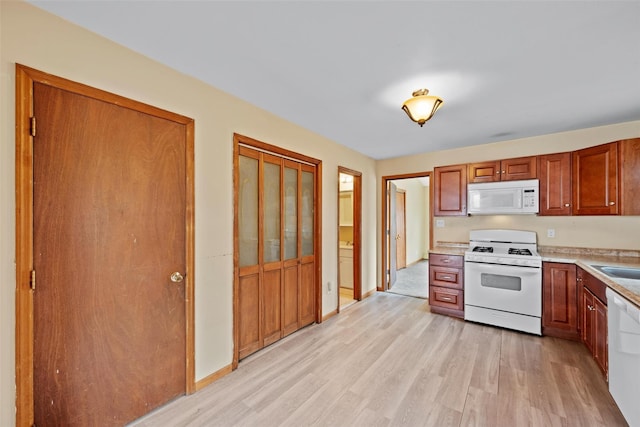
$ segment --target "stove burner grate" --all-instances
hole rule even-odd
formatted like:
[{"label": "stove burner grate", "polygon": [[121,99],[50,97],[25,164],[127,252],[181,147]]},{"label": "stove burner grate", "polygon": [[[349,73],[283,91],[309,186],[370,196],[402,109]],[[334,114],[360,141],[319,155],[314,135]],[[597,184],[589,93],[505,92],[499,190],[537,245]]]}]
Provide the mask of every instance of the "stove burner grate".
[{"label": "stove burner grate", "polygon": [[493,247],[481,246],[475,246],[472,251],[475,252],[489,253],[493,253]]},{"label": "stove burner grate", "polygon": [[508,250],[508,254],[513,255],[519,255],[532,256],[532,254],[530,250],[525,248],[526,249],[518,248],[509,248]]}]

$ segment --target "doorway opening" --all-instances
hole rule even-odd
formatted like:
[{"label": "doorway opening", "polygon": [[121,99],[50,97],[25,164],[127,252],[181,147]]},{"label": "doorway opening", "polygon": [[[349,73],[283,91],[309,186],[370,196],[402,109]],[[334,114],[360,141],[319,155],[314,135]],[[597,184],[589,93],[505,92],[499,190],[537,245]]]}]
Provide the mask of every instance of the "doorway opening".
[{"label": "doorway opening", "polygon": [[337,295],[338,299],[337,312],[361,300],[361,216],[362,207],[361,185],[362,173],[343,167],[338,167],[338,240],[339,244],[338,251],[338,278]]},{"label": "doorway opening", "polygon": [[383,240],[382,245],[382,283],[378,291],[391,291],[395,293],[423,298],[428,298],[428,253],[432,245],[432,208],[433,192],[430,183],[430,172],[419,172],[407,174],[387,176],[382,177],[382,196],[381,219]]}]

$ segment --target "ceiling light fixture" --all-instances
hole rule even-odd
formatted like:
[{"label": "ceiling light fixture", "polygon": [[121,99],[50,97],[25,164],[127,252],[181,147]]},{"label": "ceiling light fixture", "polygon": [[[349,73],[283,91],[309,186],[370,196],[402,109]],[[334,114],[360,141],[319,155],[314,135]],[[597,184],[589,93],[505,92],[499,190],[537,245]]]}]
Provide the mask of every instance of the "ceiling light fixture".
[{"label": "ceiling light fixture", "polygon": [[418,123],[422,127],[426,121],[428,121],[435,113],[439,109],[443,102],[438,96],[428,96],[429,90],[427,89],[421,89],[413,92],[412,97],[404,102],[402,109],[406,112],[410,119]]}]

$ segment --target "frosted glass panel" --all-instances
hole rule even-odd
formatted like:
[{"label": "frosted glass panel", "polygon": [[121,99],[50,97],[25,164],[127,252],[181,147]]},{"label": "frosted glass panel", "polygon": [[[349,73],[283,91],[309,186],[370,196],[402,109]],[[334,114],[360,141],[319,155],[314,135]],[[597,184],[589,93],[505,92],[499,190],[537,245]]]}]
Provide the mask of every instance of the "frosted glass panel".
[{"label": "frosted glass panel", "polygon": [[280,194],[280,165],[265,162],[264,165],[264,262],[272,262],[280,260],[280,203],[281,199]]},{"label": "frosted glass panel", "polygon": [[314,174],[311,172],[302,171],[302,205],[301,209],[302,221],[302,256],[313,255],[314,253],[313,226],[314,228]]},{"label": "frosted glass panel", "polygon": [[239,247],[239,266],[242,267],[258,264],[258,160],[249,157],[239,156],[239,193],[238,197]]},{"label": "frosted glass panel", "polygon": [[285,225],[284,236],[285,242],[285,259],[292,259],[298,257],[297,252],[297,200],[298,184],[297,179],[298,171],[295,169],[285,168]]}]

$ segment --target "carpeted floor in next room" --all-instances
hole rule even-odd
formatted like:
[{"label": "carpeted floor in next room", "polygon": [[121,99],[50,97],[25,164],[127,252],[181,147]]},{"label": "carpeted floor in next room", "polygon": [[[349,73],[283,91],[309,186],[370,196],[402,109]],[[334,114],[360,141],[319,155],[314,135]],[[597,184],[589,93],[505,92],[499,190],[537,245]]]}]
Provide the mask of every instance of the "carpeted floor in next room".
[{"label": "carpeted floor in next room", "polygon": [[426,299],[428,298],[428,260],[423,259],[403,269],[397,271],[397,279],[395,283],[388,291],[393,293]]}]

